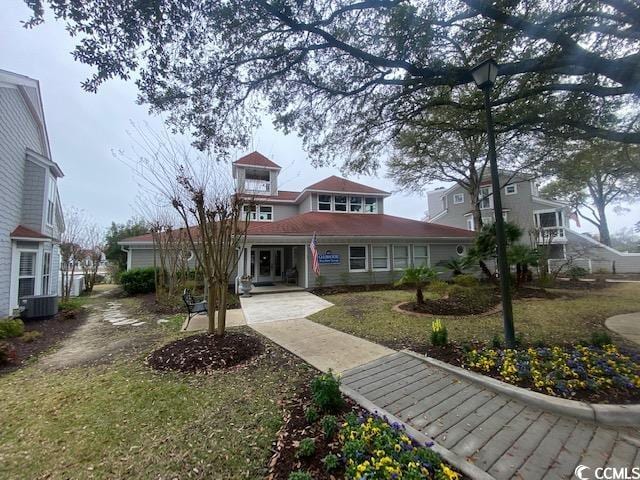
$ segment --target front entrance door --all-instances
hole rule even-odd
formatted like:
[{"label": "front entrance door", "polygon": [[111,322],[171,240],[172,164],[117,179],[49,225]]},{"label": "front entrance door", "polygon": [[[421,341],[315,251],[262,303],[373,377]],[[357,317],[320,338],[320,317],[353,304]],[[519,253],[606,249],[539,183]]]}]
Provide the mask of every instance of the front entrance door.
[{"label": "front entrance door", "polygon": [[251,272],[255,282],[272,282],[282,280],[283,264],[283,256],[281,248],[258,248],[251,251]]}]

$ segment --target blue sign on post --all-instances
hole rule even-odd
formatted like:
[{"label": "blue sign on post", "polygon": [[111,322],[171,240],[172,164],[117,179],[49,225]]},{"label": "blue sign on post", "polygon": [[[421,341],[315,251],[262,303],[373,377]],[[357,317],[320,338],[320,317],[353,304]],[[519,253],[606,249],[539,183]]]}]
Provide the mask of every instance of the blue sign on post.
[{"label": "blue sign on post", "polygon": [[334,254],[330,251],[332,250],[328,250],[323,254],[319,254],[318,257],[319,264],[339,265],[340,263],[340,254]]}]

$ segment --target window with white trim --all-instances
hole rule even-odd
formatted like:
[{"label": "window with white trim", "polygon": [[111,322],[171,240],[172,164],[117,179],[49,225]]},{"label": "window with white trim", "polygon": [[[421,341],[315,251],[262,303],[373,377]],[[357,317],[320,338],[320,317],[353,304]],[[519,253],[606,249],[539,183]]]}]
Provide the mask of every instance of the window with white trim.
[{"label": "window with white trim", "polygon": [[428,247],[425,245],[413,245],[413,265],[416,267],[425,266],[429,266],[428,251]]},{"label": "window with white trim", "polygon": [[352,197],[354,196],[350,197],[350,202],[349,206],[350,212],[352,212],[361,213],[362,211],[363,198],[361,197]]},{"label": "window with white trim", "polygon": [[512,195],[517,194],[517,184],[507,184],[505,188],[505,194],[508,195]]},{"label": "window with white trim", "polygon": [[393,245],[393,266],[394,270],[404,269],[409,266],[409,250],[408,245]]},{"label": "window with white trim", "polygon": [[332,199],[331,195],[326,195],[320,194],[318,197],[318,210],[323,211],[330,211],[332,206]]},{"label": "window with white trim", "polygon": [[259,214],[258,219],[261,221],[272,221],[273,219],[273,207],[269,205],[269,206],[265,205],[261,205],[260,207],[259,205]]},{"label": "window with white trim", "polygon": [[389,247],[386,245],[372,245],[372,266],[373,270],[389,270],[390,265],[389,262]]},{"label": "window with white trim", "polygon": [[365,197],[365,213],[377,213],[378,209],[378,202],[376,197]]},{"label": "window with white trim", "polygon": [[37,253],[34,251],[21,251],[19,259],[18,280],[18,300],[20,301],[23,297],[35,294],[36,268],[36,259]]},{"label": "window with white trim", "polygon": [[463,245],[457,245],[456,248],[456,252],[458,256],[463,256],[466,252],[466,247]]},{"label": "window with white trim", "polygon": [[247,214],[249,220],[256,220],[257,218],[257,206],[255,205],[243,205],[243,212],[246,219]]},{"label": "window with white trim", "polygon": [[365,272],[368,270],[367,265],[368,261],[367,252],[367,247],[365,246],[353,245],[355,246],[349,246],[349,272]]},{"label": "window with white trim", "polygon": [[48,193],[47,210],[47,222],[45,222],[49,225],[53,225],[54,221],[55,211],[55,197],[56,199],[55,190],[55,181],[53,177],[49,177]]},{"label": "window with white trim", "polygon": [[51,252],[44,252],[43,257],[42,276],[41,295],[49,295],[50,291],[50,285],[51,263]]},{"label": "window with white trim", "polygon": [[453,195],[453,203],[456,204],[460,204],[464,203],[464,194],[462,193],[457,193]]},{"label": "window with white trim", "polygon": [[481,209],[488,209],[492,208],[493,204],[492,192],[491,187],[480,187],[480,193],[479,204]]},{"label": "window with white trim", "polygon": [[469,217],[468,216],[466,222],[467,226],[467,230],[471,231],[475,231],[475,224],[474,217],[472,216]]},{"label": "window with white trim", "polygon": [[337,211],[342,212],[346,212],[347,210],[347,196],[341,195],[335,195],[334,198],[334,210]]}]

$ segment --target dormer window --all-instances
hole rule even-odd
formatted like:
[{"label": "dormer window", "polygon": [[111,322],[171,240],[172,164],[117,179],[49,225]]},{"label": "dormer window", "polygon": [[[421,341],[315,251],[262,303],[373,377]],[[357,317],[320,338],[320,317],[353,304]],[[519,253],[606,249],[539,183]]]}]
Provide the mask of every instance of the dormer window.
[{"label": "dormer window", "polygon": [[365,197],[365,213],[377,213],[378,209],[377,210],[378,202],[376,197]]},{"label": "dormer window", "polygon": [[362,197],[351,197],[350,200],[350,211],[359,213],[362,212]]},{"label": "dormer window", "polygon": [[338,195],[334,196],[334,210],[340,212],[346,212],[347,210],[347,196],[343,196]]},{"label": "dormer window", "polygon": [[55,190],[55,180],[51,177],[49,177],[49,182],[47,196],[48,196],[47,207],[47,212],[46,223],[51,226],[52,226],[54,222],[55,210],[55,197],[56,199]]},{"label": "dormer window", "polygon": [[271,191],[270,174],[269,170],[253,169],[247,169],[245,173],[244,192],[266,194],[270,194]]},{"label": "dormer window", "polygon": [[319,195],[318,200],[318,209],[321,211],[331,211],[332,207],[332,199],[331,195]]}]

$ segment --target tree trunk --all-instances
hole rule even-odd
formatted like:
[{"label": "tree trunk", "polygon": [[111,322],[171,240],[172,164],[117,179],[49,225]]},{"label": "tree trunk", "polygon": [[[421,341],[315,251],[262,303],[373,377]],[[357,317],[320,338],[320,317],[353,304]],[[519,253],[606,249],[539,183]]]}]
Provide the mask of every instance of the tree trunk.
[{"label": "tree trunk", "polygon": [[416,300],[418,305],[422,305],[424,304],[424,300],[422,288],[420,287],[416,287]]},{"label": "tree trunk", "polygon": [[226,282],[220,282],[219,287],[219,296],[218,317],[216,335],[220,337],[224,336],[226,328],[226,317],[227,303],[228,287]]},{"label": "tree trunk", "polygon": [[209,278],[206,284],[207,297],[208,323],[208,333],[212,334],[216,334],[216,328],[215,315],[217,308],[218,304],[217,299],[218,295],[215,288],[215,283],[213,278]]},{"label": "tree trunk", "polygon": [[600,242],[608,246],[611,246],[611,241],[609,229],[605,211],[605,205],[598,203],[597,205],[599,220],[599,224],[598,226],[600,238]]}]

